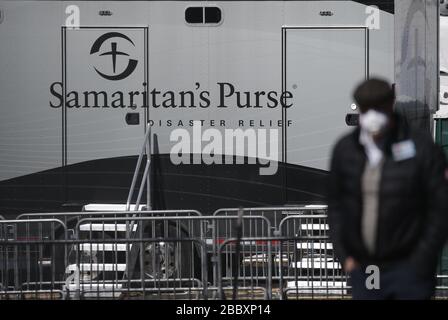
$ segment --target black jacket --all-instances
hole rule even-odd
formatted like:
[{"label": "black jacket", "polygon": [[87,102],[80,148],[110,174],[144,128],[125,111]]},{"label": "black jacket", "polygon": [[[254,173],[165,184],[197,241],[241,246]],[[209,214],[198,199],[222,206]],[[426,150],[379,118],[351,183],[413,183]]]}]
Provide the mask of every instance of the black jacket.
[{"label": "black jacket", "polygon": [[[367,159],[364,148],[359,142],[360,129],[358,128],[340,140],[334,147],[331,168],[328,197],[328,208],[330,233],[337,257],[342,263],[349,255],[363,265],[374,264],[385,268],[394,264],[406,261],[421,275],[429,275],[435,271],[439,254],[448,235],[448,196],[447,181],[445,177],[446,159],[441,149],[435,145],[429,134],[411,130],[399,115],[394,115],[394,126],[389,129],[384,140],[383,150],[385,158],[380,185],[376,251],[373,256],[368,253],[361,236],[362,200],[361,179]],[[416,153],[414,157],[397,162],[393,156],[392,145],[409,140],[414,142]]]}]

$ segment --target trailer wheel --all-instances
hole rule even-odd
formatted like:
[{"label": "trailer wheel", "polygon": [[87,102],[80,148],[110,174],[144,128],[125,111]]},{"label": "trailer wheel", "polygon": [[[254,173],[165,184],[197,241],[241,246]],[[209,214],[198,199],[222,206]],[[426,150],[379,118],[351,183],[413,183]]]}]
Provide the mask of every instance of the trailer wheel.
[{"label": "trailer wheel", "polygon": [[[140,255],[143,261],[143,271],[146,277],[152,279],[172,279],[176,278],[189,279],[200,279],[201,271],[201,262],[196,245],[188,241],[169,241],[165,242],[161,236],[156,231],[156,237],[152,237],[150,232],[146,232],[147,236],[153,238],[160,237],[162,241],[144,243],[143,248],[144,252]],[[171,238],[177,238],[180,233],[180,238],[186,238],[189,236],[185,230],[179,231],[178,227],[170,224],[167,231],[161,233]]]},{"label": "trailer wheel", "polygon": [[144,247],[143,260],[144,272],[146,277],[160,279],[175,278],[177,272],[180,268],[176,265],[178,261],[176,261],[176,246],[174,243],[164,242],[153,242],[149,243],[145,243]]}]

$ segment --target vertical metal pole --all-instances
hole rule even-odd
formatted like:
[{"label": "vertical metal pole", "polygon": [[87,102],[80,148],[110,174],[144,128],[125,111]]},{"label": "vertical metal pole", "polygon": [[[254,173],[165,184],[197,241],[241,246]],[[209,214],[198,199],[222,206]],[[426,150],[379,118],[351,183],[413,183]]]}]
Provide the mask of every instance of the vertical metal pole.
[{"label": "vertical metal pole", "polygon": [[150,126],[148,130],[146,133],[144,141],[141,152],[138,159],[136,167],[134,173],[130,189],[127,200],[126,208],[126,212],[130,210],[130,205],[134,191],[138,176],[143,156],[145,152],[146,147],[148,143],[147,142],[149,138],[151,130]]},{"label": "vertical metal pole", "polygon": [[233,292],[232,299],[235,300],[237,299],[238,287],[238,281],[240,269],[240,261],[241,241],[242,235],[243,221],[244,210],[241,206],[238,210],[238,216],[236,228],[236,254],[235,252],[236,259],[235,257],[236,263],[236,270],[234,275],[233,284]]},{"label": "vertical metal pole", "polygon": [[[149,132],[149,137],[146,142],[147,165],[148,169],[149,169],[147,173],[146,179],[147,179],[146,185],[147,195],[146,197],[147,201],[146,205],[147,209],[145,210],[152,210],[151,199],[151,146],[152,148],[151,142],[152,138],[150,133]],[[148,122],[147,126],[148,124],[147,130],[151,133],[151,128]]]}]

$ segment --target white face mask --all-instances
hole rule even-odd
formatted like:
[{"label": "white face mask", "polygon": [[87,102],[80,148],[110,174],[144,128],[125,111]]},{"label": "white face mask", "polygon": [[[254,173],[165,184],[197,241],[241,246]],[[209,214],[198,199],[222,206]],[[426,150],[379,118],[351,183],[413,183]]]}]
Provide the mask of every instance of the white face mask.
[{"label": "white face mask", "polygon": [[367,112],[360,115],[359,122],[361,129],[362,129],[371,134],[374,135],[379,133],[385,129],[388,123],[388,118],[386,114],[371,109]]}]

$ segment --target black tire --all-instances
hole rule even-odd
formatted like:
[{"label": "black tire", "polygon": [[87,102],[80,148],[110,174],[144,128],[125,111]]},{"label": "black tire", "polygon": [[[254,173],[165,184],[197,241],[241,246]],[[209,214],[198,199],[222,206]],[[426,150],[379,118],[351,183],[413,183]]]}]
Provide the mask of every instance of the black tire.
[{"label": "black tire", "polygon": [[[174,241],[164,242],[163,239],[169,238],[171,239],[188,238],[189,236],[186,230],[177,225],[169,224],[166,226],[159,224],[156,228],[155,236],[152,236],[152,230],[145,229],[144,238],[151,238],[160,239],[160,241],[148,242],[144,243],[143,247],[144,251],[141,255],[139,252],[136,264],[136,275],[141,278],[140,268],[141,268],[140,258],[143,257],[143,265],[145,278],[160,279],[174,279],[178,278],[189,279],[196,279],[201,280],[201,265],[200,250],[197,244],[191,241]],[[167,226],[167,231],[163,228]]]}]

